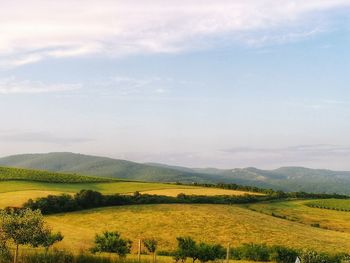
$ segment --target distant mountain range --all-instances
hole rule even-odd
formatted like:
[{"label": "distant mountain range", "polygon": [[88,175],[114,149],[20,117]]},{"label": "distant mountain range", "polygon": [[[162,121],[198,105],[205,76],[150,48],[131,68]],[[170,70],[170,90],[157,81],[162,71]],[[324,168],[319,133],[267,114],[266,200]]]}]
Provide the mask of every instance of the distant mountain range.
[{"label": "distant mountain range", "polygon": [[49,153],[45,154],[29,154],[17,155],[0,158],[0,166],[28,168],[60,172],[66,172],[98,176],[135,180],[165,182],[186,182],[184,183],[198,182],[219,183],[217,182],[234,183],[248,185],[287,191],[299,191],[350,194],[350,172],[344,171],[336,171],[316,169],[311,169],[300,167],[284,167],[273,170],[261,170],[256,168],[230,169],[202,168],[191,168],[153,163],[144,164],[122,160],[103,157],[93,156],[71,153]]}]

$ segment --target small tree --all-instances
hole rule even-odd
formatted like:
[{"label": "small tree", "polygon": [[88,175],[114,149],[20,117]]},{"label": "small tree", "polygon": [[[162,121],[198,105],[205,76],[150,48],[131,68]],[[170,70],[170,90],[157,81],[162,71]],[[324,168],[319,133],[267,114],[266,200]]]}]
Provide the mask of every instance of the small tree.
[{"label": "small tree", "polygon": [[54,233],[53,233],[48,229],[47,229],[43,231],[41,236],[38,236],[37,241],[37,243],[45,248],[45,253],[47,253],[50,247],[54,245],[55,243],[63,240],[63,236],[60,232]]},{"label": "small tree", "polygon": [[131,241],[126,239],[122,239],[120,233],[118,232],[111,232],[105,231],[103,234],[99,235],[97,234],[95,237],[95,245],[91,250],[92,253],[103,252],[111,253],[115,253],[119,255],[119,257],[124,257],[127,255],[126,254],[130,253],[132,243]]},{"label": "small tree", "polygon": [[178,244],[177,255],[183,258],[184,256],[186,260],[187,256],[188,257],[192,258],[192,262],[194,263],[198,258],[197,248],[196,243],[191,237],[177,237]]},{"label": "small tree", "polygon": [[[0,232],[2,232],[3,238],[5,240],[11,240],[15,244],[15,248],[14,261],[16,263],[18,259],[18,253],[20,245],[30,245],[34,247],[41,246],[45,246],[48,239],[56,234],[52,234],[50,229],[45,226],[44,220],[42,215],[39,210],[33,211],[29,209],[12,210],[10,209],[6,211],[0,211]],[[51,245],[59,240],[55,239],[55,241],[52,240]],[[60,235],[60,241],[63,237]]]},{"label": "small tree", "polygon": [[156,253],[158,242],[154,238],[150,238],[148,239],[144,239],[143,242],[144,245],[149,252],[153,254],[153,262],[157,261],[156,260]]}]

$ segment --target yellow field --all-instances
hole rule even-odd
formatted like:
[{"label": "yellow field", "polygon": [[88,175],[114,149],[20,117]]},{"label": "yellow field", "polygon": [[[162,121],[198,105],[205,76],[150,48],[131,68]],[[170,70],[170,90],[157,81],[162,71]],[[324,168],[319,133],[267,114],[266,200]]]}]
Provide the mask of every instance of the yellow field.
[{"label": "yellow field", "polygon": [[29,190],[27,191],[18,191],[14,192],[0,193],[0,209],[9,206],[19,207],[23,205],[30,198],[34,199],[37,198],[41,197],[45,197],[51,194],[52,195],[57,195],[62,194],[62,192],[54,191],[45,191],[33,190]]},{"label": "yellow field", "polygon": [[207,188],[201,187],[203,188],[197,187],[199,188],[184,188],[164,189],[147,191],[143,191],[142,193],[158,195],[175,196],[176,196],[181,193],[188,195],[205,195],[209,196],[222,195],[243,195],[247,194],[254,195],[264,195],[260,193],[254,193],[243,191],[230,190],[214,188]]},{"label": "yellow field", "polygon": [[[13,192],[29,190],[51,191],[66,192],[68,193],[77,192],[83,189],[89,189],[93,190],[98,191],[104,194],[127,193],[131,193],[137,191],[146,191],[162,189],[166,189],[179,188],[179,186],[174,184],[151,183],[143,182],[127,182],[119,181],[121,182],[99,183],[44,183],[40,182],[20,181],[0,181],[0,193],[9,192]],[[196,188],[193,186],[181,186],[181,188]]]},{"label": "yellow field", "polygon": [[277,244],[298,248],[311,248],[323,251],[350,251],[350,234],[313,227],[295,222],[277,218],[234,205],[229,206],[221,205],[150,205],[114,207],[89,210],[78,212],[48,216],[46,221],[56,230],[61,230],[65,238],[58,246],[76,250],[90,248],[95,234],[105,230],[114,230],[119,231],[126,237],[136,242],[138,238],[155,237],[159,240],[160,250],[166,250],[175,248],[177,236],[188,235],[200,240],[225,244],[229,242],[234,245],[250,242],[258,243]]},{"label": "yellow field", "polygon": [[285,216],[289,220],[293,220],[293,221],[308,225],[315,224],[319,224],[321,228],[350,233],[350,212],[347,212],[332,210],[316,208],[312,208],[305,205],[305,203],[310,202],[310,200],[305,201],[299,200],[300,201],[279,202],[263,203],[251,204],[247,207],[263,213],[269,214],[273,213],[278,216]]}]

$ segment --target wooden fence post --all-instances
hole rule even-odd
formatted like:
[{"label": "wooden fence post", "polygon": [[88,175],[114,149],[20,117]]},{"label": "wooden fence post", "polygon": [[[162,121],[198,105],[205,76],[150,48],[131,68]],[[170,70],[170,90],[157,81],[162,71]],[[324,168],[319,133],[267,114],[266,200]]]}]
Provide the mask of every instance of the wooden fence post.
[{"label": "wooden fence post", "polygon": [[227,250],[226,259],[226,263],[229,263],[230,257],[230,243],[228,243]]},{"label": "wooden fence post", "polygon": [[141,239],[139,239],[138,246],[138,262],[140,263],[141,261]]}]

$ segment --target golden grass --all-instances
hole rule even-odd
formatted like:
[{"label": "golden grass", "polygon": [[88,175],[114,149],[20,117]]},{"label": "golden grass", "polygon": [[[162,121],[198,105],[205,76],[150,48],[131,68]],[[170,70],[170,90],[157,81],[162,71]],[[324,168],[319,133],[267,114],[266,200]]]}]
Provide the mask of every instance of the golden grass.
[{"label": "golden grass", "polygon": [[209,196],[222,195],[233,195],[235,196],[248,194],[253,195],[264,195],[260,193],[255,193],[243,191],[229,190],[225,189],[213,188],[197,187],[199,188],[184,188],[164,189],[147,191],[143,191],[142,193],[158,195],[175,196],[176,196],[181,193],[188,195],[205,195]]},{"label": "golden grass", "polygon": [[350,213],[341,211],[332,210],[316,208],[312,208],[304,204],[310,202],[310,200],[299,200],[297,201],[262,203],[248,205],[249,208],[259,211],[263,213],[269,214],[273,213],[278,216],[285,216],[289,220],[291,220],[308,225],[315,224],[319,224],[322,228],[349,233],[350,235]]},{"label": "golden grass", "polygon": [[159,240],[160,250],[166,250],[173,249],[176,245],[176,237],[186,235],[193,236],[197,241],[216,242],[224,245],[229,242],[234,245],[250,242],[259,243],[265,243],[270,245],[277,244],[298,248],[311,248],[323,251],[350,251],[350,234],[317,228],[295,222],[277,218],[234,205],[186,205],[175,204],[171,205],[147,205],[116,207],[103,208],[65,214],[53,215],[46,218],[47,222],[56,230],[62,231],[65,238],[58,246],[72,250],[76,250],[89,248],[92,244],[95,234],[105,230],[114,231],[120,231],[122,235],[136,242],[139,238],[154,237]]},{"label": "golden grass", "polygon": [[47,191],[33,190],[29,190],[27,191],[18,191],[14,192],[0,193],[0,209],[9,206],[19,207],[23,205],[30,198],[34,199],[37,198],[41,197],[45,197],[51,194],[52,195],[58,195],[62,193],[63,192],[53,191]]},{"label": "golden grass", "polygon": [[[73,192],[77,192],[83,189],[89,189],[93,190],[98,191],[105,194],[126,193],[131,193],[137,191],[147,191],[151,190],[164,189],[179,188],[179,186],[174,184],[151,183],[141,182],[124,182],[98,183],[48,183],[25,181],[0,181],[0,193],[20,191],[29,190],[52,191],[66,192],[69,193]],[[183,188],[193,188],[193,186],[180,186]],[[28,198],[32,198],[29,195]]]}]

